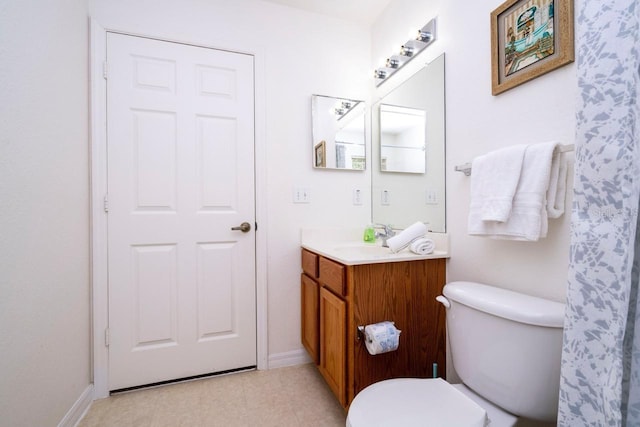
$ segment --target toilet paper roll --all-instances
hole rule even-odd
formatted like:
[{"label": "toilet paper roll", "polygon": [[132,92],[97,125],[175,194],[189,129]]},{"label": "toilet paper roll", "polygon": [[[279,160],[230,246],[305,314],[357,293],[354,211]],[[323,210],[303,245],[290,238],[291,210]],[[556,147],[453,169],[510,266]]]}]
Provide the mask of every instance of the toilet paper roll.
[{"label": "toilet paper roll", "polygon": [[397,350],[399,343],[399,338],[401,331],[395,327],[394,322],[388,321],[368,325],[364,327],[365,342],[366,348],[371,355],[375,355]]}]

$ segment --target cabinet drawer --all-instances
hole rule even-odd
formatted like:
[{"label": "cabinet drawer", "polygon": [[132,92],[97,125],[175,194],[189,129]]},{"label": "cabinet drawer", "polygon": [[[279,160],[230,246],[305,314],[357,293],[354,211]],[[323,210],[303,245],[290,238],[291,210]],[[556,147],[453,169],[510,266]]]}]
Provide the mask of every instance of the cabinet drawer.
[{"label": "cabinet drawer", "polygon": [[318,260],[319,256],[309,251],[302,249],[301,262],[302,266],[302,270],[309,276],[315,279],[319,278],[318,277]]},{"label": "cabinet drawer", "polygon": [[322,257],[319,258],[319,279],[322,285],[324,285],[339,295],[346,296],[345,275],[345,266]]}]

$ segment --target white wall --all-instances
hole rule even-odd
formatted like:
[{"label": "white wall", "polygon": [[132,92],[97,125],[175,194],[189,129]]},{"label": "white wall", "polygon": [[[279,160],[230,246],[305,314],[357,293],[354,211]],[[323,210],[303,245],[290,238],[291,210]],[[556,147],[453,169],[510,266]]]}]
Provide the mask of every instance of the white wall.
[{"label": "white wall", "polygon": [[[370,39],[367,27],[256,0],[229,1],[225,0],[147,1],[115,0],[89,0],[90,14],[105,28],[206,45],[254,52],[263,58],[265,69],[256,77],[265,84],[266,128],[256,130],[263,133],[266,146],[267,194],[261,196],[266,199],[267,223],[258,225],[268,227],[268,281],[269,355],[277,355],[301,350],[300,329],[299,287],[300,261],[299,234],[301,228],[324,226],[365,226],[369,219],[369,197],[365,198],[362,206],[352,206],[352,188],[369,189],[370,172],[344,171],[312,170],[311,95],[316,94],[368,100],[370,85]],[[294,185],[310,188],[312,200],[310,204],[292,204],[292,194]]]},{"label": "white wall", "polygon": [[[469,280],[482,282],[564,302],[569,255],[569,215],[550,221],[548,238],[535,243],[496,241],[466,234],[469,199],[469,177],[453,171],[454,165],[468,163],[475,157],[495,149],[521,143],[533,143],[557,140],[568,145],[574,143],[575,115],[575,64],[568,65],[495,97],[491,95],[490,12],[502,4],[503,0],[483,0],[471,2],[464,0],[394,0],[374,25],[372,33],[372,68],[377,67],[416,31],[434,17],[438,16],[438,40],[424,52],[380,87],[379,92],[389,91],[399,81],[418,67],[445,51],[446,86],[447,156],[447,227],[450,237],[452,255],[448,265],[448,281]],[[571,194],[566,205],[570,210]]]},{"label": "white wall", "polygon": [[90,345],[89,226],[87,94],[87,8],[85,0],[61,0],[53,2],[30,1],[1,2],[0,8],[0,260],[0,424],[8,426],[53,426],[58,424],[90,385]]},{"label": "white wall", "polygon": [[[370,218],[370,162],[366,172],[313,170],[311,166],[312,152],[310,109],[310,94],[317,94],[370,100],[373,87],[371,73],[412,34],[434,16],[438,16],[439,40],[374,92],[374,99],[378,99],[427,62],[446,51],[447,121],[447,221],[453,255],[449,263],[449,280],[477,280],[559,300],[563,300],[568,258],[568,221],[566,217],[550,222],[550,237],[538,243],[496,242],[466,235],[469,178],[452,171],[454,165],[468,162],[475,156],[510,144],[557,139],[567,143],[573,143],[573,108],[574,65],[570,65],[496,97],[490,95],[489,13],[500,4],[499,0],[475,2],[394,0],[372,29],[327,17],[256,0],[232,2],[217,0],[160,1],[149,7],[149,2],[120,0],[89,0],[90,13],[105,28],[170,39],[253,52],[264,60],[264,68],[256,77],[264,83],[266,120],[262,141],[266,143],[268,273],[269,355],[275,355],[300,350],[299,327],[299,230],[306,227],[363,226]],[[292,190],[296,185],[311,189],[311,204],[292,204]],[[352,206],[353,188],[366,190],[363,206]]]},{"label": "white wall", "polygon": [[[0,231],[3,241],[0,251],[0,348],[4,352],[0,362],[0,419],[9,426],[56,425],[90,383],[89,248],[87,106],[87,3],[91,15],[107,28],[177,40],[255,52],[265,64],[257,77],[265,87],[266,126],[258,131],[266,147],[266,199],[268,246],[269,354],[276,355],[299,350],[299,230],[306,227],[362,226],[370,220],[370,163],[366,172],[322,171],[311,169],[310,94],[319,94],[370,100],[371,73],[415,31],[435,15],[439,18],[439,41],[392,78],[398,82],[441,53],[446,51],[447,127],[447,222],[453,256],[449,262],[449,280],[476,280],[563,301],[568,260],[568,217],[551,221],[548,238],[538,243],[501,242],[466,236],[469,179],[453,171],[453,165],[465,163],[481,153],[516,143],[555,140],[573,143],[575,68],[572,64],[496,97],[490,95],[489,13],[503,1],[394,0],[370,32],[366,27],[255,0],[130,1],[126,0],[59,0],[55,2],[4,2],[0,8],[0,179]],[[313,202],[299,205],[291,203],[293,186],[310,187]],[[352,189],[366,190],[363,206],[351,206]],[[390,80],[375,93],[377,99],[396,85]]]}]

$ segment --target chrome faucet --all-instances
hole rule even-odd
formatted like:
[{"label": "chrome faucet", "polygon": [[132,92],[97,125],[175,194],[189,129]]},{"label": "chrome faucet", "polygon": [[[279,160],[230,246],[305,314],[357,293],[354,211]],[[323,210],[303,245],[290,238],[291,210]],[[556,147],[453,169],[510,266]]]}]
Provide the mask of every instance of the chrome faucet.
[{"label": "chrome faucet", "polygon": [[375,224],[374,227],[375,229],[381,228],[385,231],[381,232],[376,231],[375,236],[377,238],[382,238],[382,246],[384,247],[388,247],[387,240],[392,237],[396,235],[396,233],[390,225],[380,224]]}]

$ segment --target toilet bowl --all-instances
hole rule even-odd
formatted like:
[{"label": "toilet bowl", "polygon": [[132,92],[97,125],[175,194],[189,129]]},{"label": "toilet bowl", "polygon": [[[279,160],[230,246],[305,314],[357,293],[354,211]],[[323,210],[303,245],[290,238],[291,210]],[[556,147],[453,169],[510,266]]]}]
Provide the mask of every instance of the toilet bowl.
[{"label": "toilet bowl", "polygon": [[464,384],[453,385],[440,378],[428,379],[405,378],[384,380],[366,387],[356,395],[349,408],[346,423],[348,427],[409,427],[413,426],[472,427],[513,427],[520,416],[541,421],[552,421],[556,419],[564,316],[564,304],[472,282],[454,282],[445,286],[439,300],[446,308],[447,328],[453,365]]}]

